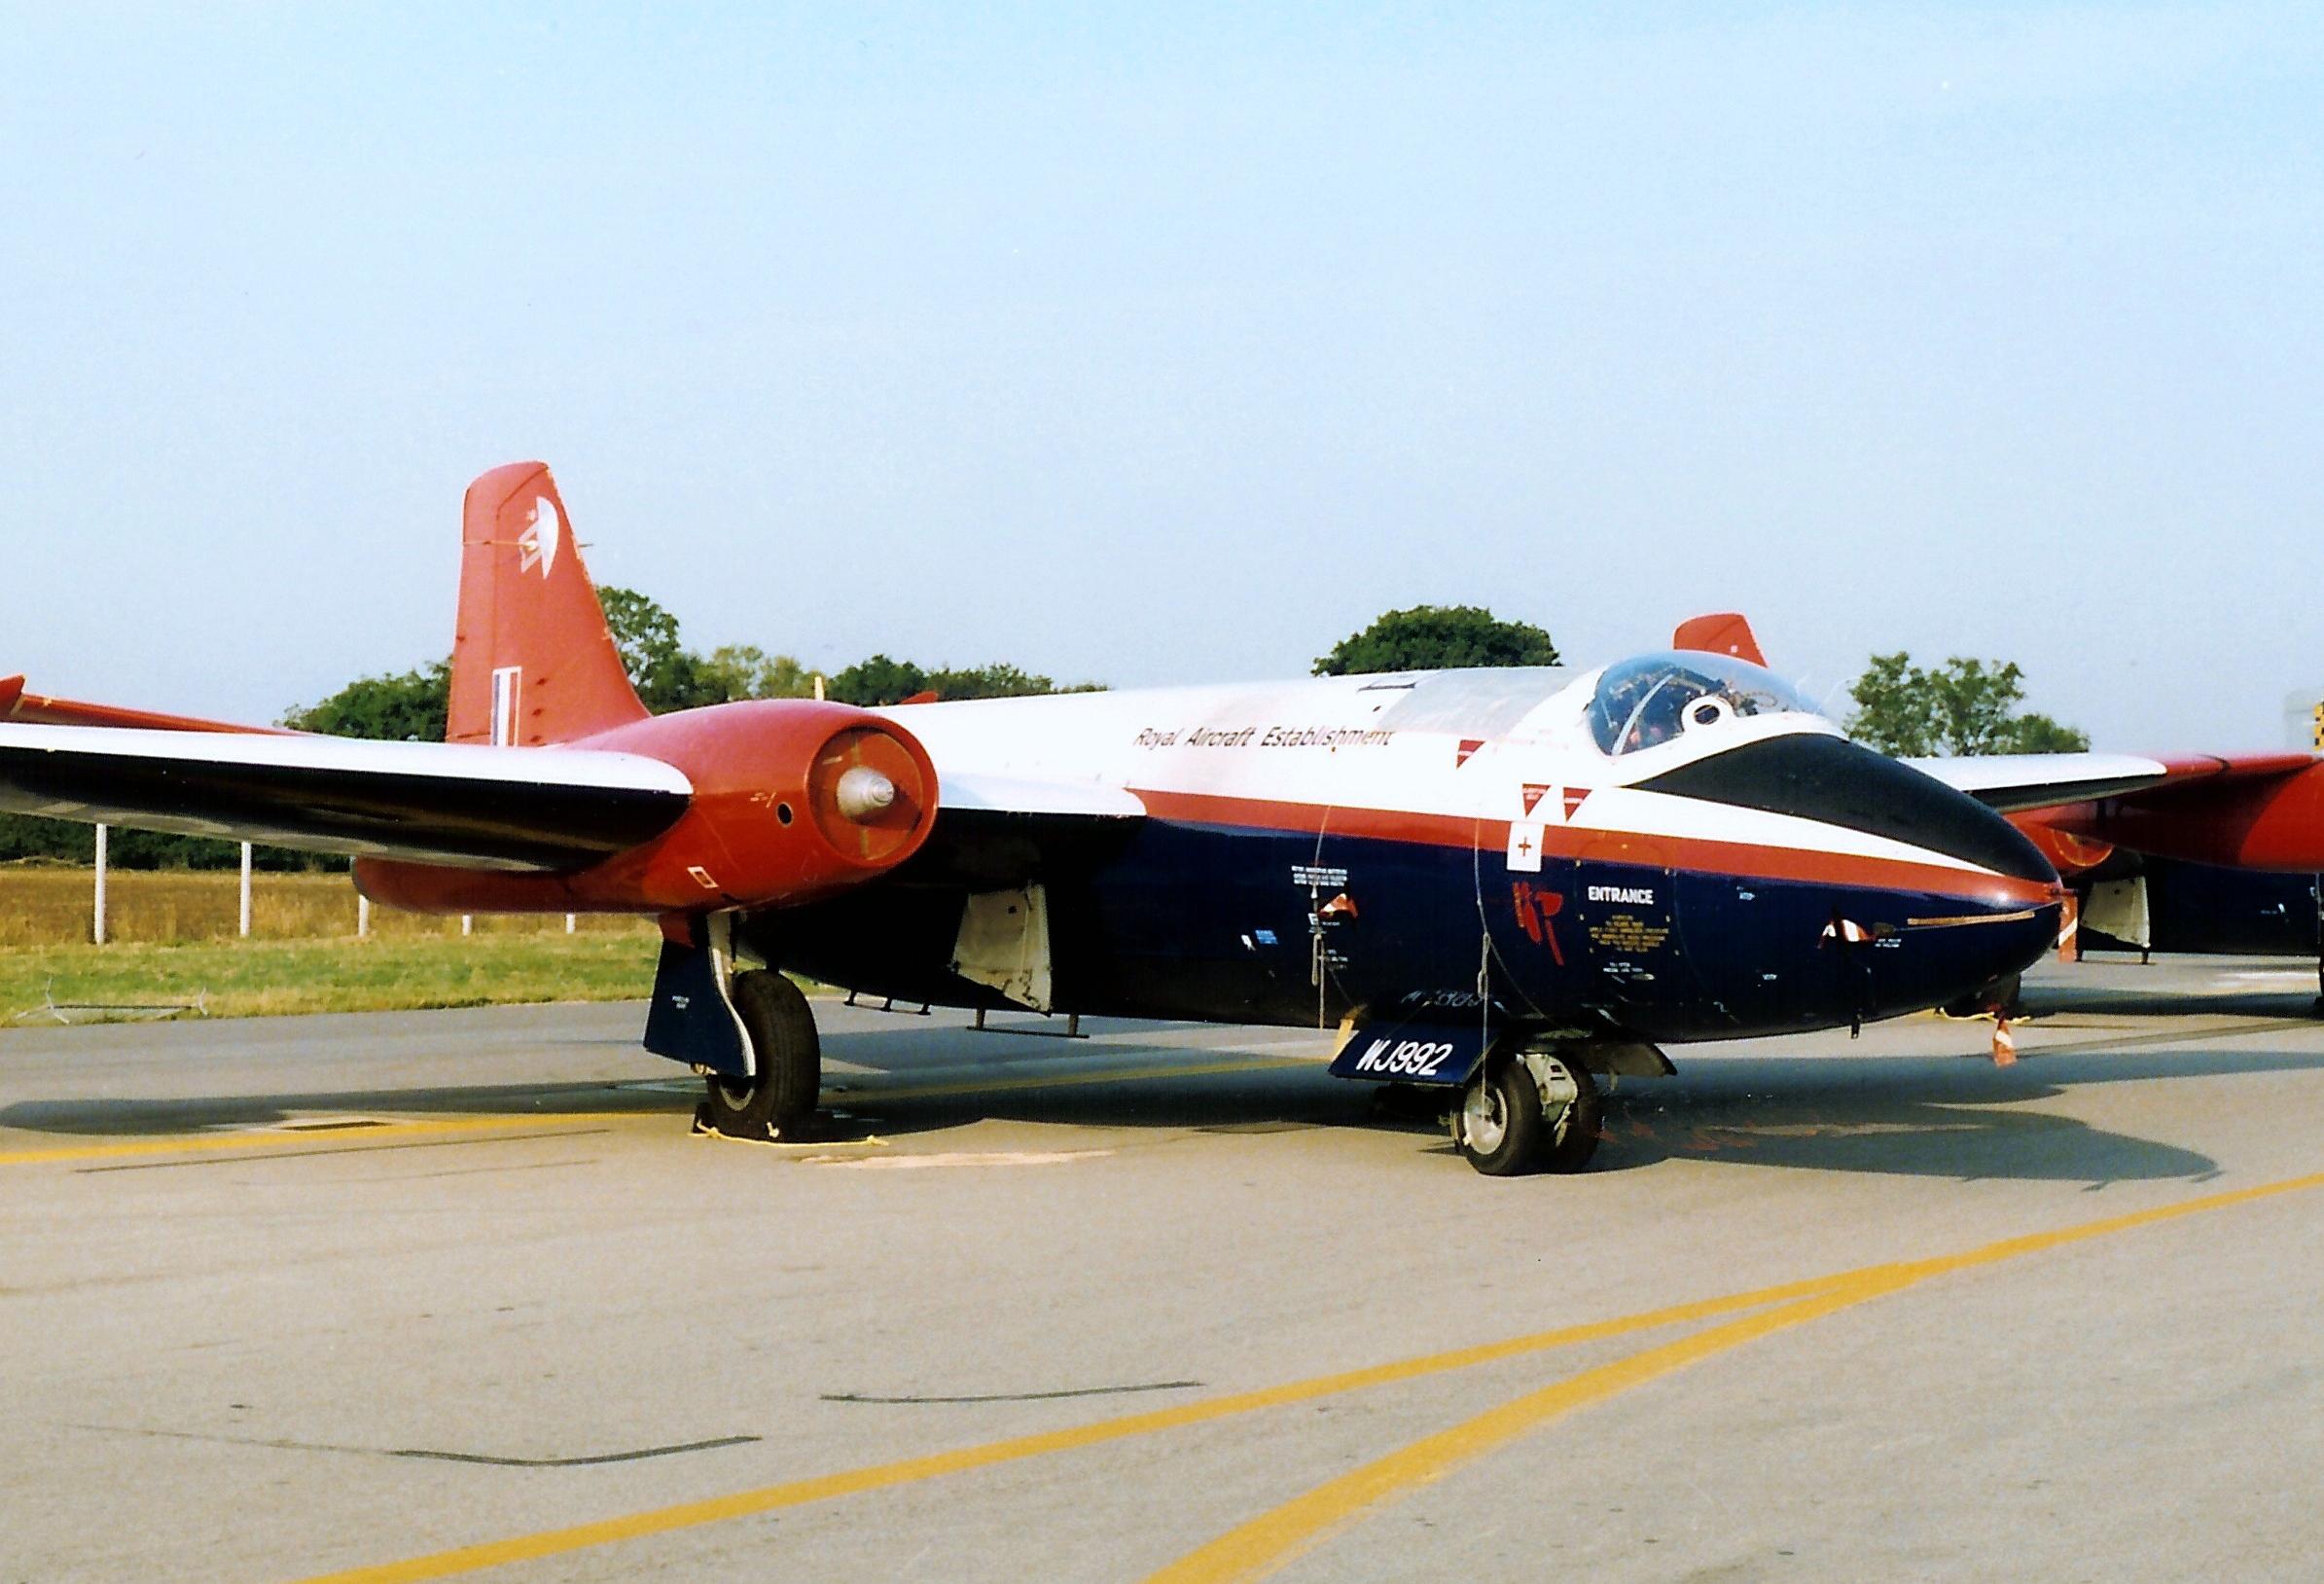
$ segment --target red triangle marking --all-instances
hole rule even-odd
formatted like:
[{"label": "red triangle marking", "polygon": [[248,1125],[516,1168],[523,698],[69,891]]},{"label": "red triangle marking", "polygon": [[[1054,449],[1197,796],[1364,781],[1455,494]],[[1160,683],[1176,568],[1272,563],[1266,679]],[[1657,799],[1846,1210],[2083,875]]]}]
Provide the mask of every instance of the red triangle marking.
[{"label": "red triangle marking", "polygon": [[1461,739],[1456,752],[1456,769],[1466,764],[1471,757],[1484,745],[1484,739]]},{"label": "red triangle marking", "polygon": [[1567,787],[1562,789],[1562,799],[1566,816],[1570,820],[1593,789]]},{"label": "red triangle marking", "polygon": [[1536,783],[1524,783],[1522,787],[1523,811],[1528,817],[1532,814],[1549,789],[1547,785]]}]

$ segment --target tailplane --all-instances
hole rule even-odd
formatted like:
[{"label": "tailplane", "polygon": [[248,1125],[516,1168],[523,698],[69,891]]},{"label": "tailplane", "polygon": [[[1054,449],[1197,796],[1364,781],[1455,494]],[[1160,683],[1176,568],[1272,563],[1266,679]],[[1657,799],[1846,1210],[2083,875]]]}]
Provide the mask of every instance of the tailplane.
[{"label": "tailplane", "polygon": [[567,741],[647,717],[608,630],[550,471],[539,462],[519,462],[494,469],[477,479],[466,491],[457,626],[451,665],[447,742],[532,746]]}]

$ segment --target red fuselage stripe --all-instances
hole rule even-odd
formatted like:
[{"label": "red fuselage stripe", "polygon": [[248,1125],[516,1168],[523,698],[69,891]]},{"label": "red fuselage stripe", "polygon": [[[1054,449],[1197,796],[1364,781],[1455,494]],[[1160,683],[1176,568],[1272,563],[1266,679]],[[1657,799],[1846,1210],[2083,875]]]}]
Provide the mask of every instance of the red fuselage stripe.
[{"label": "red fuselage stripe", "polygon": [[[1730,877],[1945,895],[2020,908],[2056,902],[2058,887],[1984,871],[1803,848],[1545,824],[1541,833],[1544,857],[1666,868]],[[1358,839],[1505,852],[1512,822],[1424,812],[1323,806],[1132,787],[1153,817],[1180,822],[1302,835]]]}]

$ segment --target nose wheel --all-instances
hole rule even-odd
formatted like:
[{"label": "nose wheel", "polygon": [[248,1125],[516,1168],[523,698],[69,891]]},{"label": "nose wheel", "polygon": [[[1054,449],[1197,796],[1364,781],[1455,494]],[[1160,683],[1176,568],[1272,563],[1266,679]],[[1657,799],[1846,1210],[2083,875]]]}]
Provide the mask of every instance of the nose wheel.
[{"label": "nose wheel", "polygon": [[1460,1106],[1449,1117],[1453,1142],[1472,1167],[1486,1175],[1511,1176],[1542,1171],[1568,1173],[1583,1170],[1595,1151],[1602,1118],[1602,1102],[1590,1071],[1551,1052],[1520,1051],[1487,1062],[1464,1089]]}]

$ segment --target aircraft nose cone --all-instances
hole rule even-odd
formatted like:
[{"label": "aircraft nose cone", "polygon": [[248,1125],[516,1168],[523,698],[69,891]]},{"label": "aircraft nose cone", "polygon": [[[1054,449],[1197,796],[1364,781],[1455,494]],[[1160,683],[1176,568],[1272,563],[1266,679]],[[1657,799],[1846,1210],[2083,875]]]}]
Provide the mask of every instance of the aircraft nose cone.
[{"label": "aircraft nose cone", "polygon": [[897,798],[897,787],[887,775],[868,766],[857,766],[846,771],[839,779],[834,792],[836,807],[843,816],[859,824],[875,818],[891,807]]},{"label": "aircraft nose cone", "polygon": [[1970,865],[2015,884],[2001,888],[2023,902],[2032,898],[2027,886],[2042,887],[2048,901],[2057,882],[2056,872],[2035,845],[2006,819],[1973,799],[1922,773],[1853,742],[1819,733],[1772,737],[1695,761],[1641,783],[1642,790],[1669,793],[1795,816],[1892,840]]}]

